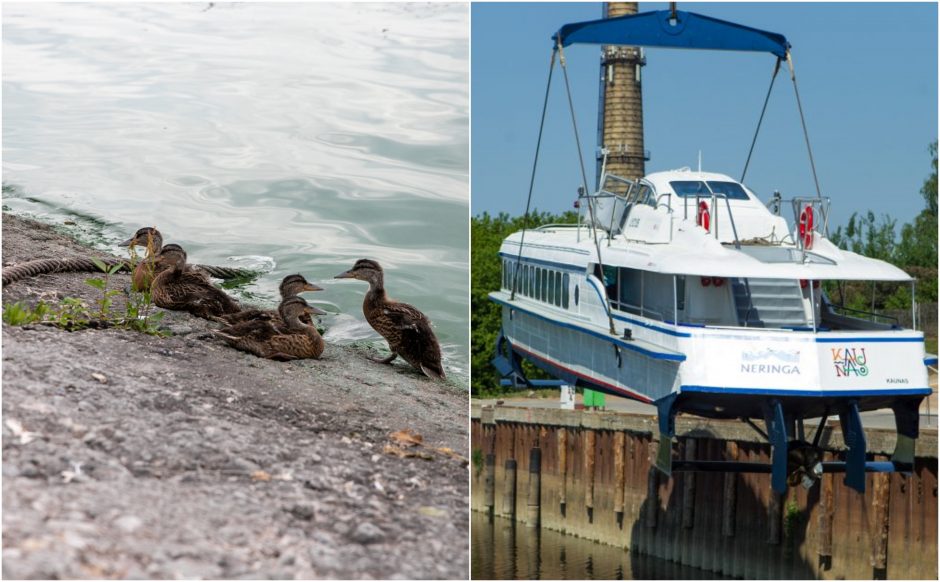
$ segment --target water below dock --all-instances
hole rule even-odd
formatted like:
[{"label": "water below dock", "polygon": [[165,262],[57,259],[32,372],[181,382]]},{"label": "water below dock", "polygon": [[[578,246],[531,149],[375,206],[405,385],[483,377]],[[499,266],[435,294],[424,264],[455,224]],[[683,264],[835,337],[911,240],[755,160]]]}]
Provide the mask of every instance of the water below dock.
[{"label": "water below dock", "polygon": [[529,528],[502,517],[495,517],[491,520],[482,512],[471,512],[471,579],[478,580],[542,579],[547,580],[646,580],[657,579],[686,580],[721,579],[713,573],[644,555],[631,553],[621,548],[608,545],[546,529]]}]

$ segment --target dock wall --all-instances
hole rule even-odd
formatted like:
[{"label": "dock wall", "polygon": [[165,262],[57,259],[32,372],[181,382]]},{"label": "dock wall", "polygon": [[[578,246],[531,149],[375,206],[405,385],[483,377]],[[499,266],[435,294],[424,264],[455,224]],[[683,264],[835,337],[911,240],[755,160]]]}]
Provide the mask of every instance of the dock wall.
[{"label": "dock wall", "polygon": [[[782,497],[771,491],[769,474],[677,473],[668,479],[651,466],[658,443],[654,438],[655,417],[625,413],[512,407],[481,407],[475,404],[472,410],[472,509],[516,519],[518,527],[544,527],[727,576],[748,578],[895,579],[937,579],[937,441],[935,429],[920,436],[913,475],[869,473],[864,496],[842,485],[842,474],[827,474],[812,489],[792,488]],[[769,462],[770,447],[749,427],[742,423],[680,416],[676,422],[678,440],[673,453],[688,459]],[[894,446],[894,430],[867,430],[868,448],[877,461],[887,459]],[[824,429],[822,444],[837,449],[842,447],[841,431],[831,423]]]}]

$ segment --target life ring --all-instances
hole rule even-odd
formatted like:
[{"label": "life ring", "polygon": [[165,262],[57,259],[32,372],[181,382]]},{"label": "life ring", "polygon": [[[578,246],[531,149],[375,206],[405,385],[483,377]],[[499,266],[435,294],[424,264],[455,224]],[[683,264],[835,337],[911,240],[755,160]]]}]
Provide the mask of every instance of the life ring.
[{"label": "life ring", "polygon": [[805,206],[800,215],[799,230],[799,234],[805,249],[811,249],[813,245],[813,233],[814,219],[812,206]]},{"label": "life ring", "polygon": [[701,284],[703,287],[707,287],[711,285],[712,281],[712,277],[702,276],[701,279]]},{"label": "life ring", "polygon": [[710,214],[708,204],[704,201],[700,201],[697,214],[696,221],[697,226],[702,226],[708,233],[710,230]]},{"label": "life ring", "polygon": [[720,277],[714,277],[713,276],[712,281],[713,286],[717,287],[721,287],[724,283],[725,282],[724,278]]}]

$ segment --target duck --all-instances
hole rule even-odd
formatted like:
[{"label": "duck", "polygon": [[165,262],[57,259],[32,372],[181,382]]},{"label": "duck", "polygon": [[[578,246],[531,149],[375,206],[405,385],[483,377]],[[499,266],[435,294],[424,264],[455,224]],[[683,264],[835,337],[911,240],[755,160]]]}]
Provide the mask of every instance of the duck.
[{"label": "duck", "polygon": [[430,321],[421,311],[411,305],[390,299],[385,291],[383,270],[379,263],[370,259],[359,259],[351,269],[335,276],[337,279],[350,278],[368,282],[370,287],[363,301],[363,312],[367,321],[388,343],[391,354],[388,358],[375,361],[389,365],[399,356],[420,372],[432,379],[445,380],[446,376],[442,366],[440,345],[432,329]]},{"label": "duck", "polygon": [[[233,325],[260,318],[270,320],[275,324],[284,325],[277,310],[264,310],[256,308],[247,308],[237,313],[221,316],[219,320],[229,325]],[[281,301],[289,297],[297,296],[301,293],[308,292],[322,291],[324,289],[309,282],[300,274],[294,274],[284,277],[279,287]],[[301,322],[308,324],[314,323],[309,314],[303,313],[300,317]]]},{"label": "duck", "polygon": [[311,314],[322,315],[326,312],[307,303],[301,296],[291,296],[283,299],[278,308],[279,318],[284,322],[281,326],[270,320],[258,318],[212,332],[234,348],[254,354],[259,357],[281,361],[300,359],[318,359],[325,349],[325,343],[314,325],[302,322],[301,318],[305,316],[309,319]]},{"label": "duck", "polygon": [[207,319],[241,311],[239,304],[220,289],[212,285],[205,273],[190,268],[187,264],[187,254],[183,248],[175,244],[164,245],[154,264],[155,269],[151,289],[151,296],[156,306],[171,310],[186,311],[195,316]]},{"label": "duck", "polygon": [[145,246],[146,250],[145,256],[136,265],[132,274],[132,290],[136,292],[144,292],[149,291],[154,275],[156,257],[158,256],[162,248],[163,239],[161,233],[154,227],[144,227],[137,230],[133,236],[118,245],[132,248],[137,245]]}]

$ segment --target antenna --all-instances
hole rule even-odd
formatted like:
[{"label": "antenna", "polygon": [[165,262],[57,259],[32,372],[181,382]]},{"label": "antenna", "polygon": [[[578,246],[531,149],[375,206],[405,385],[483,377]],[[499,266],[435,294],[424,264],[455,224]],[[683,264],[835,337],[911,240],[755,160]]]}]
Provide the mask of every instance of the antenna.
[{"label": "antenna", "polygon": [[698,172],[701,173],[702,169],[702,152],[700,149],[698,152]]}]

